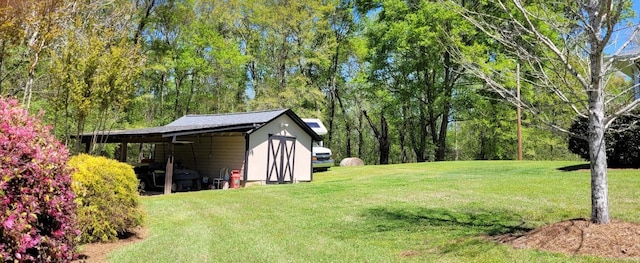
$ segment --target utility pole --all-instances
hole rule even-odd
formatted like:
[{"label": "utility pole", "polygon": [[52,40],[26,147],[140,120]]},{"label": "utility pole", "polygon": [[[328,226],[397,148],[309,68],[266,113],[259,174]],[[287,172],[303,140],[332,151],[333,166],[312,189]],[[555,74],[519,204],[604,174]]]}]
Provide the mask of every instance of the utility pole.
[{"label": "utility pole", "polygon": [[516,65],[516,72],[517,92],[516,96],[517,100],[517,160],[522,160],[523,158],[522,142],[521,123],[521,118],[520,85],[520,65],[518,62]]},{"label": "utility pole", "polygon": [[454,132],[455,150],[454,148],[455,156],[455,161],[458,161],[459,157],[458,142],[457,136],[458,132],[458,128],[457,121],[454,117]]}]

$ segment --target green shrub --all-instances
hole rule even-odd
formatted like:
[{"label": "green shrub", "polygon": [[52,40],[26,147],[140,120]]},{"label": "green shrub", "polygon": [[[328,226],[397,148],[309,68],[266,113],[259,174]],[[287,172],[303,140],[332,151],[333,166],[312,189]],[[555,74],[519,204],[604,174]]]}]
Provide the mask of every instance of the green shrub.
[{"label": "green shrub", "polygon": [[[622,116],[615,120],[611,125],[605,134],[605,142],[607,146],[607,163],[609,167],[622,168],[640,168],[640,126],[638,126],[640,119],[637,114]],[[580,155],[584,160],[589,160],[589,146],[587,141],[581,138],[575,137],[569,137],[568,148],[571,152]],[[587,137],[588,118],[578,118],[573,123],[570,129],[572,133]]]},{"label": "green shrub", "polygon": [[77,235],[74,195],[71,189],[71,181],[70,172],[66,166],[68,151],[50,132],[49,128],[42,124],[38,118],[31,116],[23,109],[19,107],[17,101],[0,98],[0,262],[68,262],[72,260],[76,251]]},{"label": "green shrub", "polygon": [[82,154],[70,159],[68,165],[74,169],[72,176],[73,182],[72,184],[78,206],[78,225],[81,231],[81,242],[104,242],[116,240],[118,235],[126,233],[129,229],[142,224],[143,214],[139,206],[138,182],[132,166],[110,159]]}]

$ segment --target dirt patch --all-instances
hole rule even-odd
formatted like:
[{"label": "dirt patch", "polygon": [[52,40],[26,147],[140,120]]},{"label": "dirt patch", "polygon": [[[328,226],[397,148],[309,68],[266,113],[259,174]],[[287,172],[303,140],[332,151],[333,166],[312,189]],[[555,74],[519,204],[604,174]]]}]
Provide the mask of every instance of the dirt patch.
[{"label": "dirt patch", "polygon": [[399,254],[400,257],[410,257],[415,256],[421,254],[417,251],[409,250],[405,251],[404,251]]},{"label": "dirt patch", "polygon": [[610,224],[603,225],[599,224],[594,224],[587,220],[583,219],[572,219],[574,220],[565,221],[542,227],[520,235],[510,234],[492,237],[493,240],[510,245],[516,248],[526,248],[543,250],[563,253],[568,254],[576,254],[625,259],[634,258],[640,258],[640,224],[636,224],[612,220]]},{"label": "dirt patch", "polygon": [[120,247],[128,245],[137,242],[141,241],[147,237],[147,229],[139,227],[131,230],[127,233],[120,237],[118,241],[107,243],[97,243],[87,244],[82,246],[77,260],[72,261],[74,262],[81,263],[98,263],[105,262],[108,254],[112,251]]}]

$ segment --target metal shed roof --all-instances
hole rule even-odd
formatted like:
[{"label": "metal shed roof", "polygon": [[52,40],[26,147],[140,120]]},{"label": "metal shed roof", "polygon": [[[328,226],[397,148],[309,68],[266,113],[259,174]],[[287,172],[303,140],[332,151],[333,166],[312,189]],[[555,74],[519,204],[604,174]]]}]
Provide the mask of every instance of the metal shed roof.
[{"label": "metal shed roof", "polygon": [[208,125],[215,124],[221,126],[261,123],[265,123],[275,118],[290,110],[286,109],[280,110],[266,111],[220,114],[186,115],[166,125],[166,127],[186,126],[201,125]]},{"label": "metal shed roof", "polygon": [[179,136],[196,134],[222,132],[241,132],[250,133],[283,114],[287,115],[315,140],[321,140],[321,138],[310,128],[290,109],[281,109],[277,110],[222,114],[186,115],[164,126],[128,130],[102,131],[95,133],[85,133],[79,136],[83,144],[91,141],[92,137],[97,136],[96,141],[100,143],[135,142],[170,142],[172,137]]}]

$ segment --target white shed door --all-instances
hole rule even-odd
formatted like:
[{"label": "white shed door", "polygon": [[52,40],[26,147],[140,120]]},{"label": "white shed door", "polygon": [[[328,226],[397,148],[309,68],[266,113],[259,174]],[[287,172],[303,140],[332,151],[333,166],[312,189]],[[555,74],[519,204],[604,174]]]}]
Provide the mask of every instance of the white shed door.
[{"label": "white shed door", "polygon": [[295,151],[296,137],[291,137],[276,135],[270,135],[268,145],[267,174],[266,183],[292,183],[294,179],[294,171]]}]

